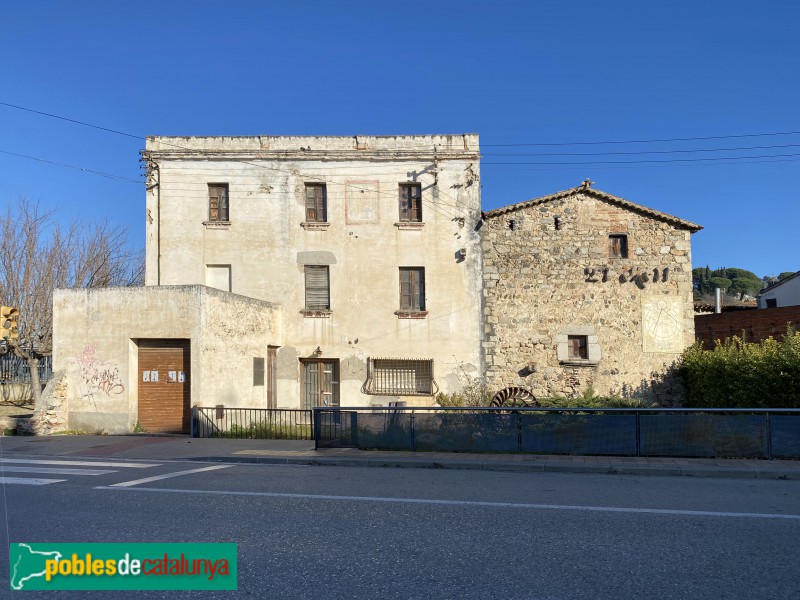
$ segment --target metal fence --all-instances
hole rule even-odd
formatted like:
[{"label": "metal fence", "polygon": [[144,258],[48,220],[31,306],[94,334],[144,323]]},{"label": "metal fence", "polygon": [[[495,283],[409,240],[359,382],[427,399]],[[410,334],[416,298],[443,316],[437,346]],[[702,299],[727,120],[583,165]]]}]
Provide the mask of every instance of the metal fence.
[{"label": "metal fence", "polygon": [[[31,383],[31,372],[27,361],[11,353],[0,356],[0,383]],[[45,356],[39,360],[39,369],[38,367],[40,381],[43,385],[47,383],[52,376],[52,356]]]},{"label": "metal fence", "polygon": [[219,406],[220,407],[192,407],[191,429],[192,437],[207,437],[249,439],[313,440],[312,410],[231,408]]},{"label": "metal fence", "polygon": [[316,448],[347,447],[390,450],[599,455],[694,457],[800,458],[800,409],[749,410],[745,409],[563,409],[541,408],[385,408],[371,407],[338,409],[314,408],[314,434]]}]

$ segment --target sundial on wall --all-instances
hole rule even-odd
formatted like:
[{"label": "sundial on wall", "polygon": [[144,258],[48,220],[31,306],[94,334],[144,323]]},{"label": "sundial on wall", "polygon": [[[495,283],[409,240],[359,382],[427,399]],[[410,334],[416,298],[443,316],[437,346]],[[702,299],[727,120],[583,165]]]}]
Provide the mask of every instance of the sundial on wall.
[{"label": "sundial on wall", "polygon": [[662,296],[642,297],[642,315],[643,351],[657,353],[679,353],[684,349],[683,320],[682,314],[683,304],[681,298]]}]

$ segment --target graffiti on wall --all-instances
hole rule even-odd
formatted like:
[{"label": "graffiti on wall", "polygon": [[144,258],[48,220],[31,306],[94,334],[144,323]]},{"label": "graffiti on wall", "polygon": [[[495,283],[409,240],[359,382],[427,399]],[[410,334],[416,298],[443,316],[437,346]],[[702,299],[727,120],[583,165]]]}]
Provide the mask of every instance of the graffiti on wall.
[{"label": "graffiti on wall", "polygon": [[114,396],[122,394],[125,390],[118,367],[115,363],[103,360],[98,354],[94,345],[86,345],[80,354],[67,361],[73,365],[79,377],[81,397],[94,402],[96,395],[105,396]]}]

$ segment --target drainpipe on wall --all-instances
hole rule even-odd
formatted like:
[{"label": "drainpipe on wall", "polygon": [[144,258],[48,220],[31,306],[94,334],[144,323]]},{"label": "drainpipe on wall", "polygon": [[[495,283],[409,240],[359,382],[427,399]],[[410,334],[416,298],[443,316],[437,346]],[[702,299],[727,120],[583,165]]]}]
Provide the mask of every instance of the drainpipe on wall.
[{"label": "drainpipe on wall", "polygon": [[157,168],[158,183],[157,192],[157,286],[160,286],[161,282],[160,280],[161,270],[160,264],[161,258],[161,246],[160,239],[161,241],[160,228],[160,192],[161,188],[160,183],[160,168]]}]

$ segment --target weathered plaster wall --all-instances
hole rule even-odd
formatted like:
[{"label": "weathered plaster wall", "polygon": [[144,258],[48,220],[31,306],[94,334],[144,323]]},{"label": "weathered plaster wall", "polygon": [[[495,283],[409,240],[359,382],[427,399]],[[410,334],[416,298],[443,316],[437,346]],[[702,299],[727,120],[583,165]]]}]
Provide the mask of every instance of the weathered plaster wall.
[{"label": "weathered plaster wall", "polygon": [[[147,197],[147,285],[178,285],[204,283],[206,265],[231,265],[232,292],[280,304],[284,308],[282,330],[286,345],[278,351],[278,406],[295,408],[300,404],[299,358],[310,357],[319,346],[322,358],[340,359],[341,405],[361,405],[390,399],[362,395],[367,358],[379,357],[435,359],[435,378],[444,391],[454,391],[452,374],[463,364],[480,367],[480,298],[482,284],[479,233],[474,229],[480,217],[479,147],[477,135],[341,137],[148,138],[146,155],[151,163],[151,185]],[[425,267],[426,319],[398,318],[400,266]],[[304,264],[328,264],[330,270],[331,314],[325,318],[301,315],[305,303]],[[417,180],[422,186],[424,227],[415,230],[398,227],[398,184]],[[305,228],[304,185],[307,181],[327,184],[328,228]],[[208,224],[208,183],[229,184],[230,224]],[[408,399],[416,405],[425,399]]]},{"label": "weathered plaster wall", "polygon": [[[487,378],[490,389],[499,390],[509,386],[525,386],[537,396],[577,396],[592,386],[597,393],[654,396],[665,402],[675,400],[681,389],[672,387],[672,379],[662,383],[661,376],[694,337],[690,244],[690,230],[602,200],[589,191],[488,217],[482,226],[484,258],[484,325]],[[587,335],[589,359],[585,364],[567,364],[567,335]],[[608,235],[616,233],[628,235],[628,258],[609,258]]]},{"label": "weathered plaster wall", "polygon": [[225,293],[202,286],[159,287],[56,290],[54,297],[54,369],[66,370],[68,428],[93,431],[101,429],[111,433],[130,431],[138,419],[138,340],[172,338],[190,340],[191,366],[191,405],[266,406],[261,400],[262,389],[252,387],[252,361],[254,356],[265,356],[267,344],[281,344],[280,308],[265,302]]}]

